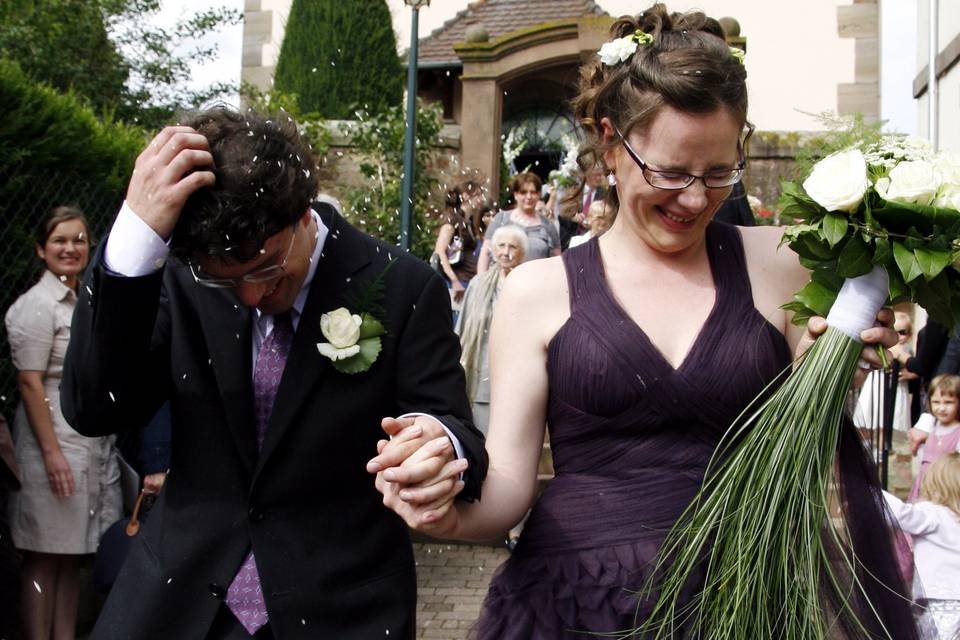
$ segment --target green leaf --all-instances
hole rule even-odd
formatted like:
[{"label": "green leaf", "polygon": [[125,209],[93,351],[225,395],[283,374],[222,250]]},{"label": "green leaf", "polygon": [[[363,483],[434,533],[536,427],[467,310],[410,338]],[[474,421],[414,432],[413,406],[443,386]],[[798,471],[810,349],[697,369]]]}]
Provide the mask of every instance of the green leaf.
[{"label": "green leaf", "polygon": [[839,275],[845,278],[852,278],[869,273],[872,269],[873,265],[871,253],[869,246],[862,240],[858,234],[855,234],[846,242],[838,258],[837,269]]},{"label": "green leaf", "polygon": [[332,362],[333,366],[340,372],[348,374],[354,374],[367,371],[377,358],[381,350],[381,342],[379,337],[373,337],[358,341],[360,348],[360,352],[352,357],[337,361]]},{"label": "green leaf", "polygon": [[362,319],[362,323],[360,327],[360,331],[359,340],[363,340],[369,338],[378,337],[386,334],[386,331],[382,323],[372,315],[368,313],[364,313],[361,315]]},{"label": "green leaf", "polygon": [[890,241],[885,238],[877,238],[874,243],[874,248],[873,263],[886,266],[893,257]]},{"label": "green leaf", "polygon": [[906,248],[903,244],[898,241],[893,241],[893,252],[895,260],[906,283],[912,282],[923,273],[921,268],[913,251]]},{"label": "green leaf", "polygon": [[823,234],[831,249],[838,244],[846,235],[849,225],[849,221],[847,216],[831,212],[826,214],[822,222]]},{"label": "green leaf", "polygon": [[795,294],[794,298],[801,303],[813,311],[818,315],[826,316],[833,304],[837,296],[837,292],[812,279],[808,284]]},{"label": "green leaf", "polygon": [[818,315],[799,301],[794,301],[783,305],[782,304],[781,308],[791,313],[791,323],[797,326],[804,326],[811,316]]},{"label": "green leaf", "polygon": [[918,248],[914,250],[914,254],[923,274],[928,281],[932,280],[940,274],[946,266],[950,265],[951,257],[949,251],[943,251]]},{"label": "green leaf", "polygon": [[911,298],[911,290],[910,286],[906,284],[899,270],[895,268],[888,268],[887,271],[889,279],[889,301],[893,304],[910,300]]},{"label": "green leaf", "polygon": [[916,292],[915,301],[926,310],[931,318],[946,326],[952,326],[954,321],[951,303],[950,283],[946,274],[942,274],[930,281],[919,280],[916,286]]}]

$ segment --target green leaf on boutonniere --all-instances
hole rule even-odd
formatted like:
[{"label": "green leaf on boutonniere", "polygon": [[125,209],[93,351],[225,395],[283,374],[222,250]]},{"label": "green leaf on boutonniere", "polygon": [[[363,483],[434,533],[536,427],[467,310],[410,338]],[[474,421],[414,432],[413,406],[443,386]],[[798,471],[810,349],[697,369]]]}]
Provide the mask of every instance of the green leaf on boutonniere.
[{"label": "green leaf on boutonniere", "polygon": [[914,251],[917,261],[923,274],[928,281],[932,280],[938,276],[950,263],[951,254],[947,251],[917,248]]},{"label": "green leaf on boutonniere", "polygon": [[377,358],[382,348],[380,337],[378,336],[364,339],[360,339],[358,343],[360,350],[358,354],[342,360],[336,361],[332,361],[332,365],[340,372],[350,374],[354,374],[367,371]]},{"label": "green leaf on boutonniere", "polygon": [[847,216],[831,212],[825,215],[822,222],[823,234],[831,249],[838,244],[846,235],[849,225],[849,221]]},{"label": "green leaf on boutonniere", "polygon": [[363,340],[369,338],[382,336],[386,334],[386,331],[382,323],[372,315],[368,313],[361,314],[362,322],[360,329],[360,333],[359,340]]},{"label": "green leaf on boutonniere", "polygon": [[914,253],[898,241],[892,242],[894,258],[906,283],[911,282],[921,275],[923,272]]},{"label": "green leaf on boutonniere", "polygon": [[825,316],[827,315],[837,296],[837,292],[812,279],[806,286],[795,294],[795,299],[814,312],[818,315]]},{"label": "green leaf on boutonniere", "polygon": [[871,252],[869,246],[862,240],[858,234],[855,234],[848,239],[840,253],[837,264],[837,270],[839,275],[845,278],[851,278],[863,275],[870,272],[873,267]]}]

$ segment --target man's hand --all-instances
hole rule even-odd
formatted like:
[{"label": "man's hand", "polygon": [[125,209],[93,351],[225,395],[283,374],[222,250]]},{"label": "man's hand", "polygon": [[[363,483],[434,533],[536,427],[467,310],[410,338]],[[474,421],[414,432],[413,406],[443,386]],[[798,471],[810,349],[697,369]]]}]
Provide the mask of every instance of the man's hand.
[{"label": "man's hand", "polygon": [[916,428],[911,428],[908,432],[908,439],[912,455],[916,455],[919,449],[926,441],[929,435],[928,433]]},{"label": "man's hand", "polygon": [[190,195],[200,188],[214,184],[213,159],[206,137],[189,127],[172,126],[164,128],[138,157],[126,196],[128,206],[165,241],[170,238],[184,204]]},{"label": "man's hand", "polygon": [[384,496],[384,504],[404,518],[408,525],[434,535],[450,529],[454,498],[465,486],[458,476],[467,469],[467,460],[455,458],[453,446],[445,431],[434,419],[424,416],[413,418],[385,418],[380,425],[392,439],[377,442],[378,455],[367,464],[368,472],[377,474],[376,487]]}]

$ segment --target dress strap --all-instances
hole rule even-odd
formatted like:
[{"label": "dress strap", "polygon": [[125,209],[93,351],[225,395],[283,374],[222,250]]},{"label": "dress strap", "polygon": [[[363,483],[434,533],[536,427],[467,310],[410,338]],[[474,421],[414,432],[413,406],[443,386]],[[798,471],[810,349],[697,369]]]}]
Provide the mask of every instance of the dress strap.
[{"label": "dress strap", "polygon": [[741,233],[737,227],[721,221],[712,221],[706,229],[706,239],[711,267],[714,276],[718,299],[733,303],[738,306],[744,303],[753,308],[753,298]]},{"label": "dress strap", "polygon": [[599,261],[597,237],[593,237],[585,243],[563,252],[561,256],[566,272],[568,285],[570,310],[571,316],[577,315],[579,309],[587,305],[588,312],[591,304],[591,297],[601,291],[603,286],[601,269],[597,268]]}]

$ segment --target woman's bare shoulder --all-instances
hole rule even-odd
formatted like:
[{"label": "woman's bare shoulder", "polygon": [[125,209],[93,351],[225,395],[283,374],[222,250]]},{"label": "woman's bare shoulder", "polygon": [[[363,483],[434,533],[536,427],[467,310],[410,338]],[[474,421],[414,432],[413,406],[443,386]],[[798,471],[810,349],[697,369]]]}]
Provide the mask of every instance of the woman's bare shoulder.
[{"label": "woman's bare shoulder", "polygon": [[507,278],[497,304],[498,310],[503,306],[504,312],[524,318],[524,324],[530,323],[537,333],[547,341],[569,317],[568,286],[562,259],[560,256],[529,261],[521,265],[512,271]]}]

